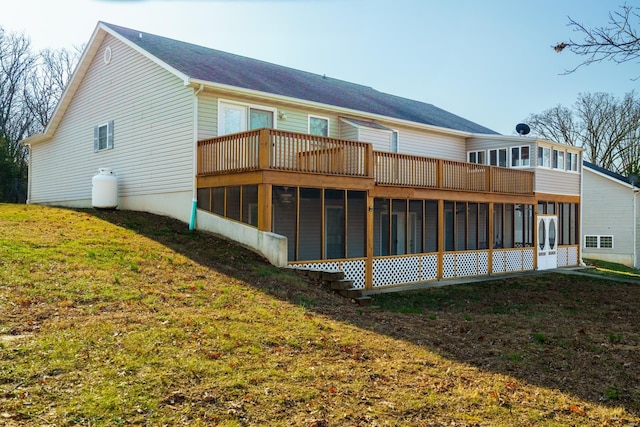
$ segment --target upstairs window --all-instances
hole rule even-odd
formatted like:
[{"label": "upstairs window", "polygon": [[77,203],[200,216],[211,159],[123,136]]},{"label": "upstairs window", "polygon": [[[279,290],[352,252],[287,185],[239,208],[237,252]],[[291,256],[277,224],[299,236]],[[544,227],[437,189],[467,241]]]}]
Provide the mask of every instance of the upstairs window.
[{"label": "upstairs window", "polygon": [[565,169],[565,152],[561,150],[555,150],[554,148],[553,153],[553,168],[563,170]]},{"label": "upstairs window", "polygon": [[471,151],[473,152],[468,152],[468,163],[486,164],[485,153],[485,151]]},{"label": "upstairs window", "polygon": [[530,150],[529,146],[521,146],[517,147],[511,147],[511,167],[526,167],[530,166],[530,154],[529,150]]},{"label": "upstairs window", "polygon": [[551,149],[547,147],[538,147],[538,166],[543,167],[550,168],[551,166]]},{"label": "upstairs window", "polygon": [[567,153],[566,162],[566,170],[571,171],[577,172],[578,168],[578,154],[569,152]]},{"label": "upstairs window", "polygon": [[110,121],[105,124],[94,127],[94,152],[96,152],[104,150],[113,149],[113,121]]},{"label": "upstairs window", "polygon": [[493,149],[489,150],[489,163],[491,166],[508,167],[507,154],[507,148],[502,148],[500,149]]},{"label": "upstairs window", "polygon": [[309,115],[309,134],[313,135],[324,136],[326,137],[329,136],[329,119],[324,117],[313,116]]}]

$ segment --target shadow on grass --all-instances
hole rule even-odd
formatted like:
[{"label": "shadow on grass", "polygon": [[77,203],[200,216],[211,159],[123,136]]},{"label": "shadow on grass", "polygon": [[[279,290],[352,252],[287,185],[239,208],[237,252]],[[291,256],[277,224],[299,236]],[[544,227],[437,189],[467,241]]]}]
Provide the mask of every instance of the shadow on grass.
[{"label": "shadow on grass", "polygon": [[375,308],[361,308],[315,284],[303,281],[292,271],[275,268],[256,254],[237,245],[204,232],[189,232],[183,222],[140,212],[88,210],[92,215],[149,237],[200,264],[245,282],[275,297],[356,326],[422,346],[447,358],[475,366],[483,370],[513,376],[534,385],[559,390],[596,403],[624,408],[633,413],[640,411],[640,329],[636,321],[640,306],[640,285],[558,274],[533,275],[478,283],[432,288],[426,290],[375,296]]}]

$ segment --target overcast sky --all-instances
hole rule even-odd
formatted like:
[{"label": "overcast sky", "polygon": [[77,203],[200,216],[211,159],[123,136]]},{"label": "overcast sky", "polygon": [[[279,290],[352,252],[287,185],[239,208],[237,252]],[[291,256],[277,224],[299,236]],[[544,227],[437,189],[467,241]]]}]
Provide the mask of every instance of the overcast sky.
[{"label": "overcast sky", "polygon": [[0,25],[8,32],[23,32],[30,37],[34,48],[69,48],[86,43],[99,20],[139,30],[373,87],[377,90],[430,103],[506,135],[515,134],[515,125],[532,113],[538,113],[559,104],[571,107],[580,92],[608,92],[620,97],[637,87],[640,68],[637,64],[595,64],[568,75],[561,75],[581,61],[570,52],[554,53],[552,46],[575,35],[567,25],[568,16],[589,26],[606,25],[609,11],[618,10],[623,0],[282,0],[225,1],[134,0],[1,0]]}]

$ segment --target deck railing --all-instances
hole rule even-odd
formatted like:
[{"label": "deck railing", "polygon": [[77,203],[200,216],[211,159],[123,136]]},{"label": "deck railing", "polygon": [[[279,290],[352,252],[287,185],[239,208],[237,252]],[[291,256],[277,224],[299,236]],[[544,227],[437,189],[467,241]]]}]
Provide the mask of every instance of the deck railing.
[{"label": "deck railing", "polygon": [[198,175],[212,175],[244,171],[269,169],[296,172],[365,177],[372,176],[369,158],[372,147],[367,143],[268,129],[262,129],[198,141]]},{"label": "deck railing", "polygon": [[278,170],[294,172],[373,178],[378,185],[445,189],[453,190],[515,194],[533,194],[534,173],[530,171],[505,168],[395,153],[374,151],[370,143],[331,138],[271,129],[261,129],[198,141],[198,174],[202,176],[257,170]]}]

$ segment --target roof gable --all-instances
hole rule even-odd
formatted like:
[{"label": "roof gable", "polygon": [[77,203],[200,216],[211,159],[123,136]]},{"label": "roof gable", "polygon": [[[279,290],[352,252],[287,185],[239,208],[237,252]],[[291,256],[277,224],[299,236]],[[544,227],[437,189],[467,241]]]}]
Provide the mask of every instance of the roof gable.
[{"label": "roof gable", "polygon": [[[583,161],[583,166],[588,170],[590,170],[605,176],[609,178],[627,186],[631,187],[631,184],[628,178],[622,175],[604,168],[596,165],[587,161]],[[638,188],[638,182],[633,186]]]},{"label": "roof gable", "polygon": [[429,104],[380,92],[370,87],[303,71],[167,38],[106,23],[102,24],[130,42],[191,79],[220,84],[329,105],[398,119],[407,121],[465,132],[483,134],[497,134],[495,131]]}]

